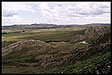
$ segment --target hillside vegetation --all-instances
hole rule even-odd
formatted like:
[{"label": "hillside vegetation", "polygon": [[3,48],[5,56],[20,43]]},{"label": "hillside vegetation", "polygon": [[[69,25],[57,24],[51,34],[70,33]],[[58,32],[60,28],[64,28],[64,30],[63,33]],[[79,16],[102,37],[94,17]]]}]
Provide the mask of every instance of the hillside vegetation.
[{"label": "hillside vegetation", "polygon": [[15,33],[6,34],[2,34],[2,73],[5,74],[50,74],[95,74],[107,74],[111,72],[111,53],[110,49],[111,43],[111,35],[110,26],[102,25],[100,26],[93,26],[77,27],[70,30],[69,30],[65,28],[65,30],[54,31],[49,29],[46,29],[43,31],[37,29],[33,30],[25,30],[25,32]]}]

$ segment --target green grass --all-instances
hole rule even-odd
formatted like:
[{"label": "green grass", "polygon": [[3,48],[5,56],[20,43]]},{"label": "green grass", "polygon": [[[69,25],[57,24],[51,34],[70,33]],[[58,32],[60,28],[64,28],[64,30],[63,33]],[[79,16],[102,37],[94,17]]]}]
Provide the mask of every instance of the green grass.
[{"label": "green grass", "polygon": [[94,38],[86,38],[81,40],[75,41],[71,41],[70,43],[75,45],[76,44],[82,41],[85,41],[89,44],[93,43],[94,40],[96,40],[95,36]]},{"label": "green grass", "polygon": [[20,62],[24,62],[34,59],[30,56],[28,57],[16,57],[4,58],[2,59],[2,63],[5,63],[10,61],[11,63],[11,61]]},{"label": "green grass", "polygon": [[24,32],[14,33],[16,32],[11,32],[11,29],[9,33],[11,34],[2,34],[2,41],[12,41],[27,40],[32,39],[46,41],[50,40],[57,41],[70,41],[68,40],[73,39],[71,38],[78,34],[82,34],[84,29],[86,28],[76,27],[72,27],[74,28],[61,28],[47,29],[39,29],[31,30],[27,30]]},{"label": "green grass", "polygon": [[[36,29],[32,30],[34,29],[27,30],[24,32],[14,33],[18,31],[19,30],[8,29],[10,30],[4,30],[2,31],[10,34],[2,34],[2,47],[4,47],[10,44],[11,44],[11,42],[19,41],[26,40],[32,40],[32,39],[36,40],[40,40],[48,43],[48,42],[52,41],[50,42],[63,42],[61,41],[69,42],[74,36],[75,38],[75,35],[84,33],[82,31],[86,28],[81,27],[83,28],[79,27],[75,27],[71,28],[60,28],[46,29]],[[5,41],[7,42],[4,42]]]},{"label": "green grass", "polygon": [[[28,36],[21,38],[18,39],[25,39],[29,40],[32,39],[46,41],[52,40],[55,41],[66,41],[71,39],[73,37],[69,37],[72,35],[70,33],[72,32],[44,32],[47,34],[38,35],[34,35],[27,37]],[[66,37],[66,38],[65,39],[65,37]]]},{"label": "green grass", "polygon": [[[24,67],[15,65],[11,66],[7,64],[8,65],[2,64],[4,65],[3,68],[5,68],[1,70],[4,70],[1,72],[6,73],[12,73],[16,74],[15,73],[19,74],[21,73],[25,73],[25,74],[29,73],[33,74],[38,72],[36,71],[39,71],[39,73],[44,74],[59,74],[57,73],[61,74],[59,73],[70,74],[85,74],[92,73],[92,74],[96,73],[96,71],[98,67],[103,67],[99,69],[101,70],[101,72],[105,74],[108,73],[105,71],[110,69],[107,67],[111,65],[111,60],[110,62],[111,58],[111,54],[112,53],[108,52],[102,55],[97,56],[83,61],[81,62],[76,62],[75,64],[66,66],[64,67],[53,68],[51,69],[52,68],[42,71],[35,67],[29,67],[31,66]],[[21,62],[25,62],[29,60],[32,60],[32,58],[28,57],[22,57],[20,58],[7,58],[2,61],[3,62],[12,61]]]},{"label": "green grass", "polygon": [[48,41],[70,41],[75,35],[75,33],[78,34],[77,32],[79,31],[56,31],[58,32],[53,31],[51,32],[36,32],[26,33],[28,32],[22,33],[18,33],[6,34],[2,34],[2,41],[14,41],[27,40],[32,40],[30,39],[45,41],[45,42]]},{"label": "green grass", "polygon": [[[50,53],[66,52],[70,52],[73,51],[78,48],[84,47],[93,42],[97,38],[88,38],[76,41],[71,41],[72,38],[75,38],[76,35],[83,35],[85,30],[85,28],[58,28],[54,29],[41,29],[27,30],[24,32],[17,33],[9,31],[11,32],[7,34],[2,34],[2,48],[11,44],[18,41],[23,40],[31,40],[31,39],[44,41],[45,42],[47,43],[52,42],[56,42],[58,43],[54,45],[52,43],[51,45],[53,48],[53,50],[50,50],[51,48],[47,50],[49,54],[46,53],[46,56],[44,53],[42,56],[41,52],[37,53],[34,51],[33,53],[33,47],[27,48],[26,47],[21,50],[22,51],[17,51],[17,50],[13,52],[14,53],[8,55],[8,57],[2,59],[3,66],[2,71],[3,69],[3,73],[37,73],[39,71],[41,73],[45,73],[47,74],[54,73],[52,74],[63,73],[73,74],[71,73],[77,74],[81,74],[96,73],[97,68],[101,67],[101,68],[97,70],[101,70],[101,73],[107,73],[109,69],[107,66],[110,66],[111,53],[107,50],[106,49],[102,52],[97,53],[95,46],[91,48],[88,53],[90,53],[90,55],[88,54],[83,57],[88,59],[84,59],[82,58],[74,64],[65,66],[66,67],[62,67],[62,65],[56,68],[57,67],[51,68],[51,67],[46,70],[37,69],[41,67],[40,66],[36,67],[26,66],[28,67],[17,66],[17,64],[13,65],[9,65],[5,63],[12,62],[24,63],[25,65],[26,61],[28,63],[30,62],[31,64],[38,63],[37,60],[43,60],[51,57]],[[109,34],[105,34],[104,38],[97,42],[100,43],[104,43],[109,40],[108,39],[110,35]],[[86,41],[88,44],[80,44],[78,43],[82,41]],[[66,43],[59,43],[57,42],[64,42]],[[104,39],[105,39],[105,41],[101,40]],[[111,47],[107,48],[108,50]],[[47,62],[48,64],[51,62]],[[40,49],[39,46],[38,49]]]},{"label": "green grass", "polygon": [[[93,58],[85,60],[81,62],[78,62],[75,64],[64,67],[59,68],[55,68],[51,70],[51,69],[47,71],[41,73],[51,74],[49,73],[53,74],[58,73],[65,73],[74,74],[72,73],[77,74],[82,74],[93,73],[96,69],[97,68],[103,66],[102,70],[103,68],[109,66],[110,66],[111,62],[110,64],[111,60],[110,62],[111,57],[111,53],[109,52],[106,53],[102,55],[98,56],[97,56]],[[105,71],[101,70],[101,72],[104,72],[105,74]]]}]

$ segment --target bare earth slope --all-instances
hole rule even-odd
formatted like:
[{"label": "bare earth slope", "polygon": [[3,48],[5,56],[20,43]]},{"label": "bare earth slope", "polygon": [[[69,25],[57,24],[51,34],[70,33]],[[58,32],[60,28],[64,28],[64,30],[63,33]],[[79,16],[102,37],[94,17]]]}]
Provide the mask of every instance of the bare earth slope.
[{"label": "bare earth slope", "polygon": [[75,35],[77,36],[73,38],[72,41],[83,40],[84,39],[91,38],[95,38],[99,36],[100,35],[104,35],[102,34],[109,33],[111,31],[110,28],[111,30],[110,26],[107,26],[104,25],[100,26],[87,26],[83,34],[81,35]]},{"label": "bare earth slope", "polygon": [[[95,37],[95,40],[91,43],[84,47],[78,48],[73,48],[71,47],[67,49],[69,50],[61,50],[57,47],[55,47],[51,46],[51,44],[43,42],[44,41],[34,40],[29,40],[19,41],[7,46],[2,49],[3,65],[9,64],[11,69],[11,65],[16,66],[22,67],[22,69],[25,67],[27,70],[20,70],[19,71],[17,67],[16,70],[12,68],[11,71],[12,69],[11,73],[47,73],[60,73],[59,68],[64,67],[64,69],[62,69],[62,74],[63,72],[68,73],[85,73],[82,71],[85,71],[85,67],[84,69],[80,66],[81,67],[79,71],[79,66],[74,68],[74,66],[68,69],[66,66],[78,64],[76,63],[81,62],[85,65],[84,61],[92,59],[86,63],[91,63],[92,69],[91,67],[87,69],[86,68],[86,73],[96,73],[96,74],[100,73],[100,74],[104,72],[104,68],[105,69],[105,73],[110,73],[110,68],[106,67],[111,65],[109,64],[105,64],[110,62],[110,59],[109,55],[105,56],[106,52],[108,55],[110,52],[111,39],[110,34],[110,26],[89,26],[91,27],[87,27],[87,28],[82,35],[76,35],[78,36],[72,39],[74,41],[81,40],[87,38],[91,38]],[[99,66],[92,65],[92,64],[103,65],[103,67],[101,68],[99,68]],[[103,61],[102,60],[107,57],[109,60],[107,62]],[[7,71],[4,68],[3,72]],[[98,56],[99,58],[97,59],[96,57]],[[100,62],[104,62],[105,63],[100,63]],[[97,66],[99,69],[96,69]],[[9,73],[11,72],[7,72],[5,73]],[[85,66],[88,67],[88,65]],[[104,55],[105,57],[102,56]],[[94,59],[96,60],[91,60]],[[75,44],[74,45],[75,47]]]},{"label": "bare earth slope", "polygon": [[[40,53],[38,52],[42,53],[41,52],[45,53],[47,50],[51,48],[50,45],[44,42],[37,40],[26,40],[22,41],[19,41],[7,46],[2,49],[2,56],[4,57],[11,54],[11,57],[13,52],[13,55],[15,51],[16,52],[18,53],[14,54],[17,56],[20,56],[17,54],[19,54],[18,51],[19,52],[23,53],[19,55],[22,56],[25,56],[27,53],[31,55],[35,54],[36,53]],[[24,50],[26,51],[21,51]],[[30,53],[28,53],[29,51]],[[25,50],[25,48],[26,48],[26,49]],[[25,54],[24,55],[24,53],[25,53]],[[34,54],[32,54],[32,53],[33,53]]]}]

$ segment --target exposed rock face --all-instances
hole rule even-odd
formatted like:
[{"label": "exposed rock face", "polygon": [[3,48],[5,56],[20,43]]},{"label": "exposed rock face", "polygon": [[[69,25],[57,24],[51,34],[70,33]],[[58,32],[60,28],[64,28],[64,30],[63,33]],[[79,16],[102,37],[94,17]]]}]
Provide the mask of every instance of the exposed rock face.
[{"label": "exposed rock face", "polygon": [[106,26],[102,25],[104,26],[88,26],[86,30],[85,30],[83,35],[75,35],[77,36],[73,38],[72,41],[83,40],[81,39],[90,38],[98,37],[100,35],[104,35],[102,34],[109,33],[111,31],[110,28],[110,26]]},{"label": "exposed rock face", "polygon": [[[3,48],[2,49],[2,56],[6,56],[6,55],[16,51],[20,51],[24,48],[28,49],[31,50],[29,49],[34,50],[32,52],[36,51],[40,51],[40,52],[44,51],[45,52],[49,47],[50,49],[50,45],[42,41],[36,40],[26,40],[22,41],[16,42]],[[27,51],[27,50],[26,49],[26,51]]]},{"label": "exposed rock face", "polygon": [[97,54],[101,53],[105,52],[104,53],[110,50],[110,44],[111,46],[110,39],[111,41],[110,33],[104,33],[106,34],[99,35],[95,41],[87,46],[82,48],[77,49],[70,51],[63,53],[65,52],[61,52],[55,53],[52,57],[52,58],[47,59],[47,62],[44,61],[43,63],[48,63],[49,61],[49,65],[46,65],[46,67],[56,67],[62,65],[60,66],[64,65],[62,66],[73,64],[77,62],[78,61],[85,60],[89,58],[93,57]]},{"label": "exposed rock face", "polygon": [[109,29],[105,30],[104,30],[100,32],[98,32],[99,34],[97,35],[99,35],[95,41],[92,42],[94,43],[92,43],[87,46],[83,48],[82,48],[72,51],[72,56],[70,56],[67,63],[69,62],[70,64],[70,62],[73,63],[77,61],[79,61],[83,59],[86,59],[95,55],[96,54],[103,52],[109,51],[110,50],[111,42],[110,43],[111,39],[111,35],[109,30],[108,32]]},{"label": "exposed rock face", "polygon": [[107,33],[108,32],[110,32],[110,26],[91,26],[90,28],[89,26],[85,32],[85,35],[83,36],[88,37],[92,37],[96,36]]},{"label": "exposed rock face", "polygon": [[[48,44],[44,42],[37,40],[30,40],[20,41],[12,44],[8,46],[3,48],[2,51],[2,56],[4,57],[8,55],[9,58],[10,54],[13,58],[14,56],[14,54],[19,57],[20,56],[30,56],[28,55],[32,56],[35,55],[34,58],[36,59],[33,59],[33,64],[31,61],[31,63],[27,62],[23,63],[19,63],[19,65],[30,66],[28,65],[32,66],[38,67],[38,68],[43,70],[45,69],[57,67],[61,66],[65,66],[76,63],[78,61],[87,59],[91,57],[91,56],[95,56],[95,55],[104,51],[104,52],[108,50],[109,50],[111,43],[110,31],[110,27],[106,26],[108,27],[102,26],[100,26],[95,27],[91,27],[93,28],[89,27],[85,32],[84,35],[79,35],[77,39],[77,40],[86,38],[97,37],[97,39],[92,43],[85,47],[76,49],[74,51],[74,49],[70,51],[69,49],[68,52],[63,52],[59,51],[61,52],[56,51],[56,49],[54,49]],[[63,43],[65,42],[60,42]],[[32,65],[30,64],[32,63]],[[45,54],[42,54],[43,53]]]}]

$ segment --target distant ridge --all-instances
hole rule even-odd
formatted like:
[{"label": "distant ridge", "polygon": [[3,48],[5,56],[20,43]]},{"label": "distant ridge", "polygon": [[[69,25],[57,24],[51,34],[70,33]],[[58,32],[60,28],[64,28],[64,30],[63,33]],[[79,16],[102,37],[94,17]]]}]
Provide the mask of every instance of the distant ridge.
[{"label": "distant ridge", "polygon": [[108,23],[91,23],[89,24],[84,24],[87,25],[112,25]]},{"label": "distant ridge", "polygon": [[44,28],[42,29],[47,28],[59,28],[68,27],[79,26],[83,26],[96,25],[112,25],[108,23],[94,23],[81,25],[79,24],[73,24],[63,25],[51,24],[41,23],[39,24],[35,23],[33,24],[16,24],[8,26],[2,26],[3,29],[9,29],[14,28],[25,29],[29,29],[36,28],[37,29]]}]

